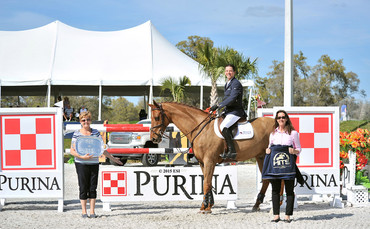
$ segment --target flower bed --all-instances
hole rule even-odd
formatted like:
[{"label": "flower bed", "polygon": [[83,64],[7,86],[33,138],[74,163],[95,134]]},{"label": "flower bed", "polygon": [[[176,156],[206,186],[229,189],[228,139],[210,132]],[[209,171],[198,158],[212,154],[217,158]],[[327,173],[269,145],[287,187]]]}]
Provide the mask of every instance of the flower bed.
[{"label": "flower bed", "polygon": [[362,185],[370,189],[370,182],[367,176],[364,176],[364,168],[367,164],[370,157],[370,134],[368,130],[359,128],[355,131],[349,133],[345,132],[340,132],[340,168],[342,173],[344,166],[344,162],[347,162],[349,154],[348,153],[350,150],[356,153],[356,170],[355,185]]}]

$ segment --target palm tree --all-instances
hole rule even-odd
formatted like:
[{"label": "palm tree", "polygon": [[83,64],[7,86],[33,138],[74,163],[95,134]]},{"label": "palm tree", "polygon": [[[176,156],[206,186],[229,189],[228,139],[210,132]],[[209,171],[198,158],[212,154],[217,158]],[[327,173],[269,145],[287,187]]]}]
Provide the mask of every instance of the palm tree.
[{"label": "palm tree", "polygon": [[258,71],[257,66],[257,58],[252,61],[251,62],[250,58],[245,58],[240,52],[239,54],[236,50],[226,47],[228,48],[220,48],[218,49],[220,57],[224,60],[220,61],[225,65],[229,64],[233,64],[235,67],[236,74],[235,76],[238,80],[243,79],[249,78],[250,75],[256,75]]},{"label": "palm tree", "polygon": [[185,96],[185,86],[187,85],[191,86],[191,82],[189,78],[186,76],[184,76],[180,78],[178,83],[177,84],[177,80],[172,78],[173,77],[168,77],[161,80],[161,92],[163,92],[166,90],[170,90],[171,94],[173,98],[173,101],[178,102],[182,102]]},{"label": "palm tree", "polygon": [[205,43],[198,46],[198,53],[199,67],[205,74],[205,75],[211,79],[211,86],[212,84],[210,99],[210,105],[212,106],[216,104],[218,99],[217,88],[217,82],[223,75],[225,66],[228,64],[233,64],[235,67],[236,75],[234,76],[238,79],[246,79],[249,75],[257,73],[257,69],[256,64],[257,59],[251,62],[250,58],[246,58],[235,50],[231,48],[214,48],[211,43]]},{"label": "palm tree", "polygon": [[219,54],[218,49],[214,48],[212,44],[213,43],[207,42],[198,46],[198,54],[199,66],[200,70],[204,72],[206,76],[210,78],[212,87],[211,86],[210,104],[211,106],[217,103],[218,98],[217,87],[217,82],[222,75],[224,68],[220,62],[222,59]]}]

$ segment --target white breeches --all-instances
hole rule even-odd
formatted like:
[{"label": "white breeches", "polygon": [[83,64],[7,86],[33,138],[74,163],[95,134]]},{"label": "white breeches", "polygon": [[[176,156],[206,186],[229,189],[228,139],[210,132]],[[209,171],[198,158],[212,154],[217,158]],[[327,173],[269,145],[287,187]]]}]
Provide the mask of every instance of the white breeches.
[{"label": "white breeches", "polygon": [[232,114],[227,114],[225,118],[220,125],[220,130],[222,131],[224,127],[228,128],[230,127],[240,119],[240,117]]}]

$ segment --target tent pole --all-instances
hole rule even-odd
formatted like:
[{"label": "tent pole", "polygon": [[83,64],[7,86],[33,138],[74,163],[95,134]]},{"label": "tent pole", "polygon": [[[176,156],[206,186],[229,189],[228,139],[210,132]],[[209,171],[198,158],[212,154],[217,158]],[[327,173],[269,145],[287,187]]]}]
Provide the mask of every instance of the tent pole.
[{"label": "tent pole", "polygon": [[48,82],[47,97],[47,107],[50,107],[51,91],[51,83],[49,78]]},{"label": "tent pole", "polygon": [[247,115],[249,119],[250,117],[250,111],[251,103],[252,91],[253,87],[251,87],[249,91],[248,106],[247,111]]},{"label": "tent pole", "polygon": [[[154,71],[153,67],[154,65],[153,60],[154,62],[153,51],[153,37],[152,24],[150,20],[150,42],[151,60],[150,65],[151,63],[151,75],[150,84],[149,99],[148,103],[153,103],[153,87]],[[151,119],[151,107],[148,107],[148,118]]]},{"label": "tent pole", "polygon": [[203,89],[203,80],[200,87],[200,109],[204,110],[203,109],[203,92],[204,94]]},{"label": "tent pole", "polygon": [[[152,103],[153,99],[153,86],[151,82],[149,94],[149,99],[148,103]],[[148,118],[151,119],[151,107],[148,107]]]},{"label": "tent pole", "polygon": [[0,109],[1,107],[1,100],[2,102],[1,97],[1,78],[0,81]]},{"label": "tent pole", "polygon": [[100,80],[99,91],[99,108],[98,121],[101,121],[102,101],[102,83]]},{"label": "tent pole", "polygon": [[146,109],[146,113],[148,111],[147,106],[146,96],[144,93],[143,100],[144,105],[143,103],[144,106],[145,111]]}]

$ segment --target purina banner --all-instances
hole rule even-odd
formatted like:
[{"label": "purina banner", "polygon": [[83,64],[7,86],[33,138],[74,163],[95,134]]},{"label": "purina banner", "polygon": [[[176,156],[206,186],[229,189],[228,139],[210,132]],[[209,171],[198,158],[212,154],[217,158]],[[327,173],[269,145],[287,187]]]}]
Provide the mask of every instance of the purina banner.
[{"label": "purina banner", "polygon": [[13,198],[37,198],[44,197],[63,198],[63,161],[62,110],[59,108],[0,108],[0,123],[1,129],[0,138],[1,142],[0,173],[0,199]]},{"label": "purina banner", "polygon": [[[203,200],[203,176],[200,167],[166,167],[162,168],[128,167],[119,167],[116,169],[106,169],[101,166],[100,177],[101,199],[103,202],[124,201],[174,201]],[[237,200],[237,166],[216,166],[212,183],[214,190],[214,196],[215,200]]]},{"label": "purina banner", "polygon": [[[295,188],[296,194],[340,194],[340,180],[339,157],[339,107],[275,107],[272,109],[258,109],[258,116],[270,117],[274,118],[277,111],[282,109],[287,112],[295,129],[299,134],[302,150],[300,154],[297,158],[297,165],[305,180],[304,186],[297,184]],[[262,179],[258,172],[258,182]]]}]

